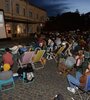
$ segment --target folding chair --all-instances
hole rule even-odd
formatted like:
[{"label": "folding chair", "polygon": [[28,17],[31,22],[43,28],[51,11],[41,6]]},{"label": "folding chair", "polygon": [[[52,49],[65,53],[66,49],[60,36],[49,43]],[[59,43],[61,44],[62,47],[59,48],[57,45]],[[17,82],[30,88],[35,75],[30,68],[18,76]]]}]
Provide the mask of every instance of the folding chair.
[{"label": "folding chair", "polygon": [[[86,83],[85,88],[83,88],[74,84],[73,83],[71,84],[75,85],[75,87],[79,88],[77,89],[77,93],[80,97],[81,100],[90,100],[90,93],[89,95],[90,89],[90,75],[86,77],[88,78],[87,79]],[[81,94],[85,94],[85,96],[83,95]],[[85,97],[85,99],[82,98]]]},{"label": "folding chair", "polygon": [[27,51],[29,52],[25,52],[21,59],[20,61],[20,59],[18,60],[19,64],[18,65],[22,68],[24,68],[22,67],[27,65],[27,64],[32,62],[32,57],[34,56],[35,52],[33,51]]},{"label": "folding chair", "polygon": [[[0,80],[0,90],[3,91],[9,90],[15,87],[15,84],[13,78],[11,77],[10,79],[6,80]],[[13,85],[8,88],[6,89],[3,89],[3,86],[6,86],[10,84],[11,82],[12,84]]]},{"label": "folding chair", "polygon": [[61,47],[60,47],[58,51],[55,53],[53,57],[56,62],[57,62],[56,56],[57,57],[62,53],[66,46],[65,45]]},{"label": "folding chair", "polygon": [[[42,69],[40,68],[44,68],[44,65],[41,61],[45,52],[45,50],[38,50],[34,57],[33,56],[32,64],[33,68],[37,70]],[[39,62],[43,65],[41,67],[39,66],[35,66],[36,62],[37,64]]]}]

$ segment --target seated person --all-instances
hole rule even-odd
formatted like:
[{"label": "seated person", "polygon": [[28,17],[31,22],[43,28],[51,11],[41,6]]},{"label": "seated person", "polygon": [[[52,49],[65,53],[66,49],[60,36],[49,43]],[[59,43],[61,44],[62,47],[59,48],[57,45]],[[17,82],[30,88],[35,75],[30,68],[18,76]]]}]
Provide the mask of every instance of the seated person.
[{"label": "seated person", "polygon": [[28,49],[27,50],[26,46],[22,46],[24,47],[19,48],[19,51],[20,55],[27,51]]},{"label": "seated person", "polygon": [[12,54],[17,54],[20,47],[21,49],[22,45],[16,45],[11,48],[8,48],[11,50]]},{"label": "seated person", "polygon": [[[67,88],[70,92],[75,93],[76,92],[75,88],[75,85],[77,85],[78,86],[82,86],[84,88],[86,84],[87,78],[88,75],[89,77],[90,73],[90,64],[89,62],[88,67],[85,72],[86,73],[81,74],[80,72],[76,72],[76,77],[75,77],[70,74],[67,75],[67,77],[70,87],[67,87]],[[74,84],[75,84],[74,86],[73,84]]]},{"label": "seated person", "polygon": [[13,57],[8,47],[7,49],[6,47],[5,51],[7,51],[3,54],[2,59],[3,64],[10,64],[11,68],[13,66],[14,62]]},{"label": "seated person", "polygon": [[9,71],[11,68],[9,64],[4,64],[2,67],[3,70],[5,71]]},{"label": "seated person", "polygon": [[57,36],[55,42],[57,47],[60,47],[61,41],[61,40],[60,36]]},{"label": "seated person", "polygon": [[48,42],[47,46],[51,53],[53,51],[54,47],[54,41],[53,40],[49,38],[48,41]]},{"label": "seated person", "polygon": [[80,67],[81,69],[84,61],[84,55],[83,50],[79,50],[77,54],[75,56],[76,62],[75,67],[77,71],[78,69],[79,71]]},{"label": "seated person", "polygon": [[[13,75],[13,73],[10,69],[10,65],[6,64],[4,64],[4,65],[1,72],[0,73],[0,80],[6,80],[12,77]],[[7,68],[6,69],[6,67],[7,67]]]}]

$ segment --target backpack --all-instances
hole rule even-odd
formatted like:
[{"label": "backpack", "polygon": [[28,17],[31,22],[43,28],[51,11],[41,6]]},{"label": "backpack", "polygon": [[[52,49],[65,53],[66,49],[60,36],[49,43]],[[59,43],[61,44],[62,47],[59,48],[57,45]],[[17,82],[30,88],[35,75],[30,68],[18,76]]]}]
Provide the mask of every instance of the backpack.
[{"label": "backpack", "polygon": [[24,67],[23,76],[24,80],[26,80],[28,82],[33,80],[34,78],[34,72],[33,74],[34,71],[31,64],[30,63],[26,65],[28,66],[25,68]]},{"label": "backpack", "polygon": [[34,75],[33,72],[23,72],[23,77],[24,81],[29,82],[33,80],[34,79]]},{"label": "backpack", "polygon": [[34,72],[33,74],[34,71],[30,62],[28,65],[27,63],[27,66],[22,68],[20,67],[17,72],[21,78],[22,76],[24,80],[28,81],[32,81],[34,77]]}]

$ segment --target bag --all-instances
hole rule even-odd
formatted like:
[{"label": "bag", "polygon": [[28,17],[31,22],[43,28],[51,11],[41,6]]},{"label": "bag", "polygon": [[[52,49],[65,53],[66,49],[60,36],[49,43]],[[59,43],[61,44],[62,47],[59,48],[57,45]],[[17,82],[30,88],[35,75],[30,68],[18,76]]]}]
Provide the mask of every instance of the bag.
[{"label": "bag", "polygon": [[31,64],[32,63],[27,64],[27,67],[24,68],[24,71],[27,72],[34,72],[33,68]]},{"label": "bag", "polygon": [[[20,67],[17,71],[17,73],[20,74],[18,75],[22,77],[23,75],[23,73],[28,73],[32,72],[33,74],[34,71],[30,62],[28,65],[27,63],[27,66],[22,68]],[[24,79],[25,77],[27,75],[24,75]]]},{"label": "bag", "polygon": [[20,67],[17,71],[18,75],[21,76],[22,76],[23,72],[23,68]]},{"label": "bag", "polygon": [[26,81],[28,82],[33,80],[34,78],[34,72],[33,74],[34,71],[32,67],[31,63],[27,64],[27,67],[24,68],[24,76],[23,76]]},{"label": "bag", "polygon": [[33,80],[34,79],[34,75],[33,72],[24,72],[24,80],[26,80],[28,82]]},{"label": "bag", "polygon": [[34,74],[31,72],[25,74],[27,74],[26,78],[27,76],[27,80],[31,81],[32,79],[33,77],[34,79]]}]

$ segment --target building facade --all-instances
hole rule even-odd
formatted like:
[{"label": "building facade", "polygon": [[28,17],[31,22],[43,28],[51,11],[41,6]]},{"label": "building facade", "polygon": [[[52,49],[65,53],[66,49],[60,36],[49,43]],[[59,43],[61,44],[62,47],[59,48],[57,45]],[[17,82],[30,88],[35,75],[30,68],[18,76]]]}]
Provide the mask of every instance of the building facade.
[{"label": "building facade", "polygon": [[8,37],[16,37],[29,36],[31,32],[32,33],[36,33],[35,32],[39,33],[41,30],[41,29],[45,23],[47,19],[47,12],[45,10],[35,6],[35,5],[30,4],[27,0],[0,0],[1,1],[0,6],[0,10],[1,8],[4,12],[5,20],[6,32]]}]

